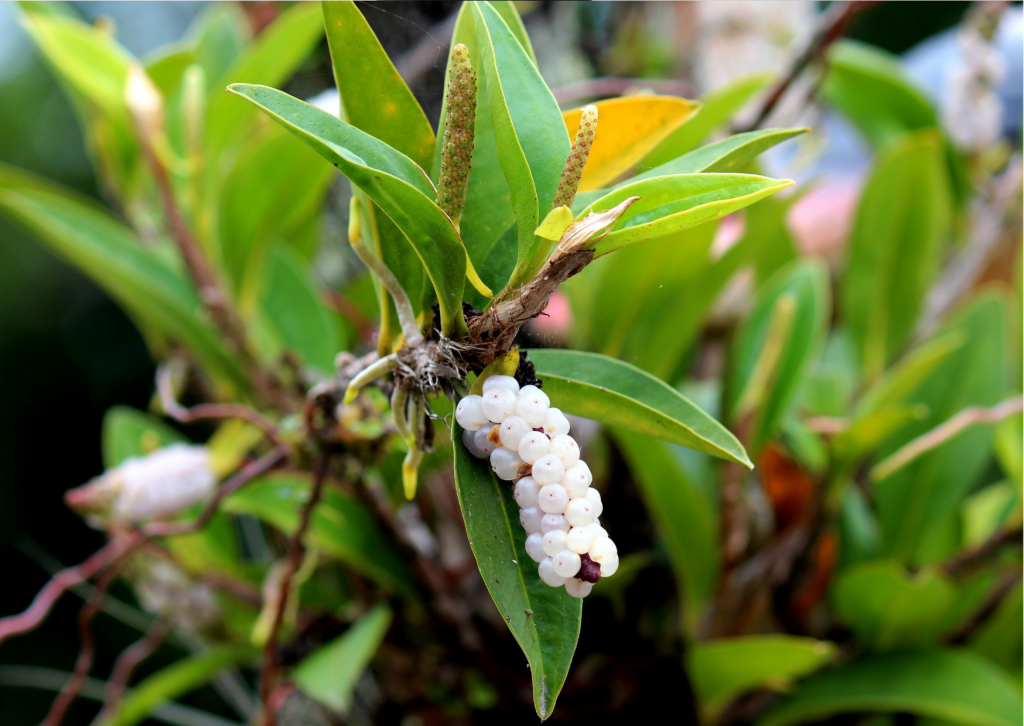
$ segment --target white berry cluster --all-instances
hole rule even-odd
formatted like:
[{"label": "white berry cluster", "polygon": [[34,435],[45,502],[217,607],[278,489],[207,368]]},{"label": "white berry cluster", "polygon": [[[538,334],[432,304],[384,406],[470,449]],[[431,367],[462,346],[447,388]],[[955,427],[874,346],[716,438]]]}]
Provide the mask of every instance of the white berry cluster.
[{"label": "white berry cluster", "polygon": [[475,457],[488,458],[498,478],[515,482],[514,497],[521,508],[520,520],[527,533],[526,551],[537,563],[540,579],[552,587],[564,586],[569,594],[578,598],[586,597],[599,577],[613,575],[619,565],[617,548],[597,519],[603,511],[600,493],[591,486],[592,475],[586,463],[581,459],[577,442],[568,435],[570,423],[559,409],[551,408],[548,396],[537,387],[528,385],[521,388],[512,376],[494,375],[485,380],[481,396],[471,394],[459,401],[455,418],[464,430],[463,443]]}]

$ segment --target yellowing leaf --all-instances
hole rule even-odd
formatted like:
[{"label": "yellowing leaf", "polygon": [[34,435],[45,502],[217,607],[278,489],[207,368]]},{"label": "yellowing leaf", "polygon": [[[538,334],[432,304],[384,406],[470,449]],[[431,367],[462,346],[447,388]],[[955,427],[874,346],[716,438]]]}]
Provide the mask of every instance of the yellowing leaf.
[{"label": "yellowing leaf", "polygon": [[[580,192],[597,189],[610,183],[636,164],[660,142],[694,114],[701,107],[698,102],[676,97],[648,95],[624,97],[598,102],[598,126],[593,146],[579,186]],[[579,108],[562,113],[570,138],[577,132],[583,109]]]},{"label": "yellowing leaf", "polygon": [[568,227],[574,220],[572,212],[567,206],[560,206],[550,211],[541,224],[535,231],[535,235],[549,240],[556,241],[560,239],[562,235]]}]

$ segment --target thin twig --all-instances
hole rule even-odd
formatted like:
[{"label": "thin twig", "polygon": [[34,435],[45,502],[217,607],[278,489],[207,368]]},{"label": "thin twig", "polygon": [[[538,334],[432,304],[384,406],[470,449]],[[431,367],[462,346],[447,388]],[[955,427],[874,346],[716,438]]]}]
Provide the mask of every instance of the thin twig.
[{"label": "thin twig", "polygon": [[1024,397],[1018,396],[1006,400],[991,408],[971,407],[965,409],[935,428],[916,438],[874,467],[870,474],[872,480],[876,482],[886,478],[926,453],[942,445],[972,425],[984,423],[994,424],[1009,416],[1024,411]]},{"label": "thin twig", "polygon": [[946,642],[951,645],[962,645],[986,622],[994,615],[1005,598],[1013,589],[1020,580],[1022,574],[1018,569],[1004,575],[980,606],[965,620],[963,624],[946,638]]},{"label": "thin twig", "polygon": [[103,707],[93,723],[102,723],[116,712],[130,680],[136,668],[159,648],[169,632],[169,627],[166,621],[157,618],[143,637],[124,650],[116,661],[107,684]]},{"label": "thin twig", "polygon": [[1022,527],[1017,527],[999,531],[979,546],[961,553],[957,556],[942,565],[942,571],[948,575],[958,577],[970,572],[975,566],[989,559],[1005,545],[1010,544],[1020,545],[1022,540]]}]

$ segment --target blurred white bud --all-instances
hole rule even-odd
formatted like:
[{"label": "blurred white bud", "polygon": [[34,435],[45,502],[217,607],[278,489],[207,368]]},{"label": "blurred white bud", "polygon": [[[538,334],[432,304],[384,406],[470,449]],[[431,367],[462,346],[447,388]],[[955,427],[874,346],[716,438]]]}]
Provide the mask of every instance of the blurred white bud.
[{"label": "blurred white bud", "polygon": [[975,27],[965,26],[957,36],[964,64],[951,71],[947,78],[946,88],[941,101],[942,122],[956,146],[966,151],[978,153],[995,144],[1001,137],[1004,110],[995,89],[1005,72],[1005,63],[994,46]]},{"label": "blurred white bud", "polygon": [[179,628],[193,632],[202,632],[218,622],[221,616],[221,611],[212,588],[206,583],[192,579],[176,565],[163,560],[155,560],[146,564],[135,581],[135,591],[140,604],[146,611],[163,617]]},{"label": "blurred white bud", "polygon": [[161,132],[163,125],[163,99],[160,92],[140,64],[134,63],[129,68],[125,90],[125,102],[134,119],[143,138],[150,141]]}]

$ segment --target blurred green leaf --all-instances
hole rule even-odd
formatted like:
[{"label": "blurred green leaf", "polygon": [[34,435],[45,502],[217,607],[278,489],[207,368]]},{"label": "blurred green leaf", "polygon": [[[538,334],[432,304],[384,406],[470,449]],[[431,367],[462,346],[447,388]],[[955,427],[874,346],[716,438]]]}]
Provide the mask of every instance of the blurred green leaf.
[{"label": "blurred green leaf", "polygon": [[1018,695],[1021,691],[1022,665],[1024,661],[1024,606],[1024,592],[1019,583],[1007,595],[990,618],[983,622],[971,638],[968,644],[970,648],[1003,668],[1016,682]]},{"label": "blurred green leaf", "polygon": [[842,294],[844,319],[860,352],[865,379],[875,378],[902,349],[914,328],[925,294],[937,274],[943,246],[950,231],[950,200],[947,174],[943,164],[941,139],[934,130],[926,130],[895,139],[879,152],[872,174],[865,186],[852,230]]},{"label": "blurred green leaf", "polygon": [[132,457],[141,457],[169,444],[188,441],[183,435],[160,420],[144,412],[125,406],[114,406],[108,410],[104,416],[102,426],[102,448],[104,469],[109,469]]},{"label": "blurred green leaf", "polygon": [[646,179],[620,187],[590,204],[577,218],[592,212],[607,211],[633,195],[641,197],[620,218],[611,231],[599,239],[594,248],[597,257],[634,243],[656,238],[718,218],[742,208],[793,184],[790,180],[777,180],[753,175],[737,174],[682,174]]},{"label": "blurred green leaf", "polygon": [[164,703],[186,694],[207,683],[223,670],[235,664],[246,662],[258,656],[258,651],[250,645],[217,646],[195,655],[184,658],[146,678],[123,699],[114,715],[102,722],[99,726],[131,726],[144,722],[154,710]]},{"label": "blurred green leaf", "polygon": [[373,137],[316,108],[275,89],[236,83],[229,90],[258,106],[333,164],[385,211],[406,236],[424,264],[438,294],[443,332],[450,337],[464,326],[461,304],[466,275],[466,254],[457,232],[449,219],[433,201],[434,192],[426,175],[412,160]]},{"label": "blurred green leaf", "polygon": [[[330,556],[338,558],[382,585],[396,592],[407,595],[411,593],[412,576],[405,562],[377,530],[374,517],[361,501],[332,487],[326,487],[322,500],[313,513],[307,544]],[[227,497],[221,506],[224,511],[255,516],[289,535],[297,529],[300,509],[308,499],[311,489],[308,475],[279,473],[263,477]]]},{"label": "blurred green leaf", "polygon": [[544,381],[545,390],[563,411],[683,446],[753,468],[742,446],[728,430],[664,382],[627,363],[597,354],[576,351],[549,349],[530,349],[528,358],[535,365],[537,377]]},{"label": "blurred green leaf", "polygon": [[965,547],[978,547],[982,545],[995,534],[1017,504],[1017,495],[1015,487],[1009,482],[1003,481],[990,485],[972,494],[964,501],[961,511],[963,536],[962,540]]},{"label": "blurred green leaf", "polygon": [[319,648],[303,660],[291,673],[291,678],[307,695],[341,714],[346,713],[351,704],[353,692],[360,677],[380,645],[391,623],[392,613],[387,605],[381,604],[361,617],[341,636]]},{"label": "blurred green leaf", "polygon": [[858,562],[876,558],[881,551],[881,534],[877,517],[860,488],[847,484],[843,489],[839,520],[840,542],[839,552],[840,556],[840,571]]},{"label": "blurred green leaf", "polygon": [[833,644],[812,639],[781,635],[756,635],[692,643],[686,654],[687,670],[706,718],[713,721],[731,699],[754,688],[785,689],[796,679],[818,670],[835,656],[836,649]]},{"label": "blurred green leaf", "polygon": [[656,524],[685,603],[684,618],[691,632],[696,625],[701,606],[713,592],[718,568],[718,537],[717,516],[702,493],[670,450],[669,445],[648,436],[617,428],[612,431],[643,497],[648,512]]},{"label": "blurred green leaf", "polygon": [[1022,483],[1024,483],[1024,417],[1018,415],[1007,418],[996,428],[995,439],[995,452],[1002,468],[1017,493],[1017,504],[1016,508],[1019,512],[1024,501],[1024,492],[1022,492]]},{"label": "blurred green leaf", "polygon": [[949,650],[865,656],[813,676],[757,722],[757,726],[781,726],[821,720],[834,714],[871,712],[892,713],[908,712],[920,716],[929,716],[972,726],[1017,726],[1023,718],[1019,696],[1012,682],[989,662],[970,652]]},{"label": "blurred green leaf", "polygon": [[185,36],[194,42],[193,56],[204,72],[207,93],[224,90],[222,85],[219,89],[216,85],[237,60],[251,40],[251,34],[245,14],[241,8],[232,3],[211,3],[204,8],[192,23]]},{"label": "blurred green leaf", "polygon": [[456,424],[453,429],[456,489],[470,544],[483,580],[495,604],[527,658],[533,682],[534,706],[541,720],[546,720],[552,713],[559,693],[565,681],[580,632],[582,601],[572,597],[562,588],[551,588],[538,577],[536,564],[525,551],[526,534],[519,522],[519,508],[512,496],[512,487],[497,479],[486,460],[478,459],[469,453],[461,442],[462,429]]},{"label": "blurred green leaf", "polygon": [[783,129],[769,128],[734,135],[713,143],[703,146],[657,166],[650,168],[629,180],[631,182],[661,176],[696,173],[731,173],[741,170],[751,161],[765,151],[785,141],[810,131],[806,128]]}]

